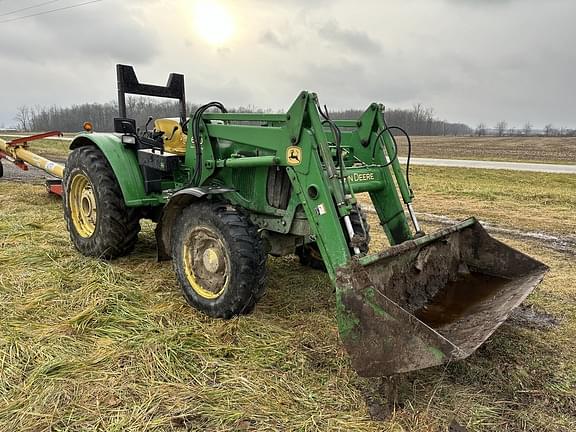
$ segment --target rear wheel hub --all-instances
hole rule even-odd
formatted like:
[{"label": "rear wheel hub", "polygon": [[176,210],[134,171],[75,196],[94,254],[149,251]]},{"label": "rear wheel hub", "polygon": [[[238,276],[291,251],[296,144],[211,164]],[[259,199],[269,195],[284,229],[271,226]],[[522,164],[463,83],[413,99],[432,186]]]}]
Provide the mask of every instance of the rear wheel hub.
[{"label": "rear wheel hub", "polygon": [[88,238],[92,236],[96,230],[97,216],[97,205],[93,187],[89,179],[85,174],[80,172],[75,174],[71,182],[68,198],[71,211],[71,219],[76,230],[81,237]]}]

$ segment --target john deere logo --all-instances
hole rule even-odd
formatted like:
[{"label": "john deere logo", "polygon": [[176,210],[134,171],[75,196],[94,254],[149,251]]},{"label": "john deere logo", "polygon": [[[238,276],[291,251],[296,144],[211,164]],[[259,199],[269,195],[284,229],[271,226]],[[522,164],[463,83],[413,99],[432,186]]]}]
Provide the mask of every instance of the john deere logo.
[{"label": "john deere logo", "polygon": [[288,165],[300,165],[302,160],[301,155],[302,157],[302,149],[299,147],[295,146],[291,146],[287,148],[287,157],[286,157]]}]

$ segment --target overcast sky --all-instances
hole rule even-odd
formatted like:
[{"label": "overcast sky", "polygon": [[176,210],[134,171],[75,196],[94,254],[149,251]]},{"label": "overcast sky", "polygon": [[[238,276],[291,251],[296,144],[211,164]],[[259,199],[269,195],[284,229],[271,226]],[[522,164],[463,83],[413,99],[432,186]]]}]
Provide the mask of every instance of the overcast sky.
[{"label": "overcast sky", "polygon": [[[481,121],[492,127],[500,119],[518,127],[529,121],[538,128],[551,121],[555,126],[576,127],[576,0],[377,0],[370,1],[320,0],[219,0],[220,5],[229,12],[234,28],[228,40],[219,44],[210,43],[198,33],[195,20],[196,0],[105,0],[99,3],[17,21],[0,23],[0,124],[13,125],[16,108],[21,105],[63,105],[110,101],[116,98],[115,63],[133,64],[141,81],[164,84],[169,72],[185,73],[188,101],[202,103],[218,99],[228,106],[250,105],[277,110],[287,108],[301,89],[316,91],[330,108],[364,108],[374,100],[392,107],[408,107],[417,102],[433,107],[438,118],[467,123],[474,127]],[[42,7],[8,15],[12,11],[44,2],[40,0],[0,0],[0,21],[40,11],[81,3],[87,0],[58,0]]]}]

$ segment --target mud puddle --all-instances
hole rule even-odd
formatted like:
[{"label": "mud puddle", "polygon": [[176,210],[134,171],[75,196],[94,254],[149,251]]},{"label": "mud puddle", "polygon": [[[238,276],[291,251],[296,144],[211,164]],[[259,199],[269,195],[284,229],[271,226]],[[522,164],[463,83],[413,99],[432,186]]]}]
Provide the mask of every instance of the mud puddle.
[{"label": "mud puddle", "polygon": [[459,276],[457,280],[450,282],[432,298],[430,302],[425,305],[414,313],[416,317],[431,327],[436,328],[455,322],[464,316],[474,311],[476,305],[495,294],[509,281],[506,279],[476,272],[470,272]]}]

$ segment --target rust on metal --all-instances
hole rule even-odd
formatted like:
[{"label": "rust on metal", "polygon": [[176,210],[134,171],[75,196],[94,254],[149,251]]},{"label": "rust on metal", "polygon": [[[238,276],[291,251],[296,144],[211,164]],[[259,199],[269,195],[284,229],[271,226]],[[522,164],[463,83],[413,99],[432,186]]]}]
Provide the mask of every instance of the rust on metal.
[{"label": "rust on metal", "polygon": [[51,131],[47,132],[19,138],[7,142],[7,146],[8,145],[12,147],[16,147],[20,145],[23,145],[29,142],[55,136],[63,136],[62,131]]}]

